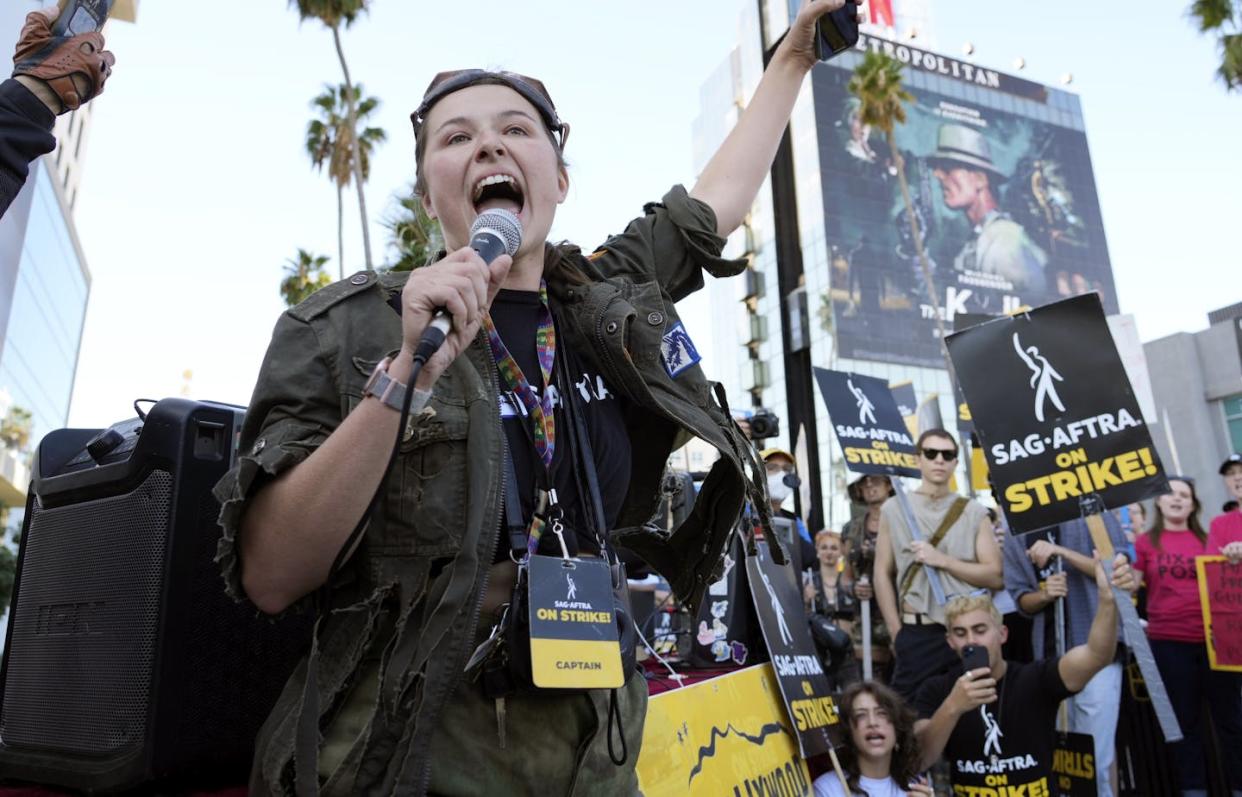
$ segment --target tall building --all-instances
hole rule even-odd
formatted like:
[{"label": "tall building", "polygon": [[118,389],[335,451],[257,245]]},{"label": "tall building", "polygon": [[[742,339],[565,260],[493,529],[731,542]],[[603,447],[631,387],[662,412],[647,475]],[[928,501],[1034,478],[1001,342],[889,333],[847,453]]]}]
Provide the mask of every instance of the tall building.
[{"label": "tall building", "polygon": [[1182,332],[1143,344],[1154,395],[1161,412],[1158,425],[1151,430],[1166,471],[1181,473],[1195,479],[1197,493],[1203,505],[1203,520],[1215,517],[1228,497],[1216,470],[1229,454],[1242,453],[1242,302],[1209,313],[1209,328],[1193,333]]},{"label": "tall building", "polygon": [[[838,527],[850,514],[844,486],[849,479],[811,372],[817,367],[856,372],[913,385],[918,403],[938,398],[942,418],[951,427],[955,414],[930,297],[917,257],[894,158],[885,135],[862,124],[847,83],[867,51],[886,53],[903,64],[903,83],[914,98],[894,136],[931,267],[940,313],[948,332],[960,314],[996,314],[1098,289],[1110,314],[1118,309],[1078,96],[934,52],[920,34],[911,39],[898,18],[893,39],[865,31],[858,47],[814,68],[794,107],[788,138],[745,226],[730,240],[731,254],[750,253],[752,270],[744,278],[712,285],[717,362],[739,365],[721,377],[733,402],[769,408],[782,417],[787,446],[801,427],[813,442],[810,479],[822,497],[818,522]],[[769,48],[788,27],[793,1],[765,1],[744,10],[738,47],[704,85],[695,136],[697,158],[706,158],[752,94],[762,68],[761,40]]]},{"label": "tall building", "polygon": [[[89,104],[56,119],[57,149],[33,163],[27,183],[0,221],[0,419],[7,419],[5,440],[0,438],[0,501],[11,508],[24,506],[27,484],[29,451],[46,432],[66,425],[91,281],[86,258],[76,233],[73,211],[82,174],[93,104]],[[37,0],[16,0],[0,5],[0,53],[11,54],[27,13],[45,5]],[[134,22],[137,0],[118,0],[111,18]]]}]

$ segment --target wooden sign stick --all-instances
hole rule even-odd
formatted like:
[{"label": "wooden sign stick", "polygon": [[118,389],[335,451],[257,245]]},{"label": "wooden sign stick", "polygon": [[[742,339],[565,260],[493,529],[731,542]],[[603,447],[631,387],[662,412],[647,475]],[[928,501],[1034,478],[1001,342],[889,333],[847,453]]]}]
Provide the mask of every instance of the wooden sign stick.
[{"label": "wooden sign stick", "polygon": [[840,763],[834,747],[829,750],[829,755],[833,765],[834,770],[839,780],[843,794],[850,795],[850,791],[847,780]]}]

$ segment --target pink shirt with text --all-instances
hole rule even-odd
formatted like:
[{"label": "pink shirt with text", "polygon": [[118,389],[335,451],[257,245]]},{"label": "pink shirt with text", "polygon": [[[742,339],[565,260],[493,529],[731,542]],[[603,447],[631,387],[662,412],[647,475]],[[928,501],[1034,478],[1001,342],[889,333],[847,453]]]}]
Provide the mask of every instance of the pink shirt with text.
[{"label": "pink shirt with text", "polygon": [[1147,588],[1148,636],[1153,639],[1192,642],[1203,642],[1205,637],[1195,562],[1197,556],[1220,554],[1220,548],[1211,541],[1202,545],[1192,531],[1176,531],[1164,530],[1160,537],[1160,550],[1155,549],[1148,533],[1141,534],[1136,541],[1136,558],[1134,569],[1141,573]]}]

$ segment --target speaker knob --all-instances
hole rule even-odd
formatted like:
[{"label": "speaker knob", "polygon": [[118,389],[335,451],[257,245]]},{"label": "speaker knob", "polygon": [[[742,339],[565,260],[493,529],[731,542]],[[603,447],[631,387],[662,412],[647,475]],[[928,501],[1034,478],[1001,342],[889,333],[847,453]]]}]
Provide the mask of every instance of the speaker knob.
[{"label": "speaker knob", "polygon": [[87,452],[96,462],[100,462],[102,458],[112,451],[124,441],[124,437],[120,433],[113,429],[107,429],[87,444]]}]

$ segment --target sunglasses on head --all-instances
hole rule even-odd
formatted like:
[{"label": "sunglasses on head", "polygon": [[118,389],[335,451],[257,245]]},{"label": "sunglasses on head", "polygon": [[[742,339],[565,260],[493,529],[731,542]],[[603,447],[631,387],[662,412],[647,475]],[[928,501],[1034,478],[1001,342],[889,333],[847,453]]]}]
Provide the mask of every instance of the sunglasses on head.
[{"label": "sunglasses on head", "polygon": [[959,452],[955,449],[941,449],[924,447],[921,450],[923,456],[930,461],[934,461],[938,457],[947,462],[956,460]]},{"label": "sunglasses on head", "polygon": [[569,131],[569,125],[560,120],[546,87],[537,79],[511,72],[476,69],[442,71],[432,79],[419,106],[410,116],[416,135],[420,133],[432,106],[449,94],[472,85],[486,84],[503,85],[511,88],[535,106],[547,127],[557,138],[559,147],[563,150]]}]

